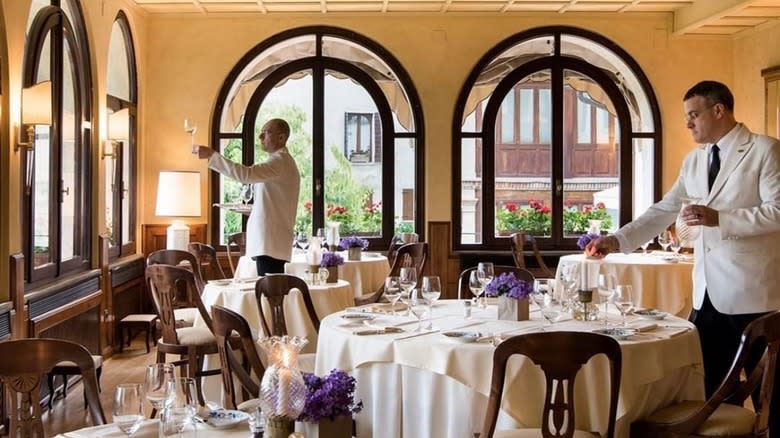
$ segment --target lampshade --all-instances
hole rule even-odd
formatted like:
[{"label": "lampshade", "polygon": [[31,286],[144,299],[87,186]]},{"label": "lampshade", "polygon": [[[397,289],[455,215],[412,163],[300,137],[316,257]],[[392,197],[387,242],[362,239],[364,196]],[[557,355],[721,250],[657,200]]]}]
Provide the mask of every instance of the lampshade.
[{"label": "lampshade", "polygon": [[182,217],[186,216],[191,217],[196,217],[201,215],[200,176],[200,172],[194,171],[161,171],[159,175],[156,209],[156,215],[161,216]]},{"label": "lampshade", "polygon": [[129,108],[124,108],[113,113],[108,116],[108,139],[118,141],[127,140],[129,137]]},{"label": "lampshade", "polygon": [[52,90],[50,81],[44,81],[22,90],[22,123],[29,125],[51,125],[52,121]]}]

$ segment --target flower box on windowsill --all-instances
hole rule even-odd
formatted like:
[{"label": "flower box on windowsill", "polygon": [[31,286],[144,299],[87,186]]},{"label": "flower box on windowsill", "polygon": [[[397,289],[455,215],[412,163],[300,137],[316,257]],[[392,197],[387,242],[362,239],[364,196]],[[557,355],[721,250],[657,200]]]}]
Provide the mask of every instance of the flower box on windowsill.
[{"label": "flower box on windowsill", "polygon": [[367,152],[352,152],[349,157],[349,161],[353,163],[369,163],[370,161],[370,154]]}]

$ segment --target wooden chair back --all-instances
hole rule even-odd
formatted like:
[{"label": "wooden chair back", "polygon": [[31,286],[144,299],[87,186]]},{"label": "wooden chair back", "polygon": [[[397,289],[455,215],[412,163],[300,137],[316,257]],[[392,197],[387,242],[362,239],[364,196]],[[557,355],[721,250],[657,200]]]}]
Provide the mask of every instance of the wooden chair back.
[{"label": "wooden chair back", "polygon": [[[494,265],[494,274],[496,278],[503,273],[510,272],[514,273],[517,279],[526,281],[533,285],[534,283],[535,277],[531,272],[526,269],[514,266],[498,265]],[[466,291],[470,292],[469,285],[469,277],[471,272],[475,271],[477,267],[465,268],[459,275],[458,288],[458,299],[461,299]],[[467,293],[464,297],[468,298],[470,297]]]},{"label": "wooden chair back", "polygon": [[218,261],[216,250],[213,246],[203,243],[197,242],[193,242],[188,244],[188,250],[195,258],[200,269],[203,281],[215,280],[216,279],[225,279],[227,278],[223,270]]},{"label": "wooden chair back", "polygon": [[[288,334],[283,308],[284,299],[289,293],[291,289],[296,288],[301,292],[306,310],[316,332],[319,333],[320,321],[315,311],[308,286],[304,280],[296,276],[285,274],[269,274],[259,279],[256,284],[255,291],[258,306],[264,331],[267,336],[283,336]],[[271,326],[268,325],[268,320],[263,309],[262,300],[263,295],[268,302],[270,309]]]},{"label": "wooden chair back", "polygon": [[[259,383],[262,379],[265,369],[259,357],[249,324],[243,316],[222,306],[214,305],[211,309],[214,331],[218,346],[221,364],[223,387],[230,409],[237,409],[236,394],[236,388],[234,382],[234,377],[238,379],[244,393],[254,398],[259,397]],[[235,337],[231,338],[234,333],[238,335],[240,342],[235,342]],[[240,355],[240,361],[236,355]],[[254,371],[254,376],[250,375]]]},{"label": "wooden chair back", "polygon": [[170,249],[161,249],[153,252],[147,256],[147,266],[160,264],[185,267],[193,272],[199,293],[202,293],[204,283],[199,263],[193,254],[187,251]]},{"label": "wooden chair back", "polygon": [[[676,421],[653,422],[642,420],[631,423],[631,437],[677,437],[700,436],[695,433],[719,408],[723,404],[742,406],[747,398],[752,396],[753,408],[755,415],[751,434],[730,435],[724,432],[718,437],[758,437],[765,438],[769,436],[769,414],[775,379],[778,351],[780,347],[780,312],[776,311],[752,321],[745,329],[731,368],[714,394],[697,409],[691,412],[686,408],[688,414]],[[753,366],[750,362],[750,358],[755,357],[756,351],[763,351],[760,361]],[[745,379],[741,379],[744,371]]]},{"label": "wooden chair back", "polygon": [[611,337],[588,332],[561,332],[542,332],[516,336],[506,340],[499,345],[493,355],[493,369],[489,401],[481,438],[492,438],[494,434],[506,377],[506,366],[510,357],[517,354],[524,355],[541,368],[545,375],[546,387],[541,422],[541,432],[539,436],[550,437],[571,438],[575,431],[575,414],[574,395],[575,379],[581,367],[595,355],[604,354],[608,358],[610,379],[609,392],[609,414],[605,438],[612,438],[614,434],[618,399],[621,376],[622,354],[619,343]]},{"label": "wooden chair back", "polygon": [[[414,243],[405,244],[399,247],[388,276],[399,276],[402,267],[415,267],[418,280],[421,285],[424,270],[427,263],[429,248],[427,241]],[[355,304],[359,306],[378,302],[381,298],[384,292],[384,283],[374,293],[355,298]]]},{"label": "wooden chair back", "polygon": [[[554,278],[554,274],[546,265],[536,243],[536,238],[532,235],[519,232],[511,235],[510,238],[512,255],[516,266],[522,268],[528,269],[536,276],[542,278]],[[525,247],[530,248],[539,268],[530,268],[526,266],[525,259]]]},{"label": "wooden chair back", "polygon": [[212,327],[212,321],[201,300],[199,291],[195,283],[194,273],[186,268],[164,264],[148,265],[145,274],[146,280],[152,295],[153,303],[157,311],[161,325],[163,342],[167,344],[179,344],[174,309],[188,307],[196,308],[210,330]]},{"label": "wooden chair back", "polygon": [[235,276],[235,272],[238,265],[238,259],[246,253],[246,232],[239,232],[228,235],[226,245],[226,249],[231,272],[231,276]]},{"label": "wooden chair back", "polygon": [[69,361],[75,363],[81,371],[89,413],[95,425],[106,424],[106,418],[99,397],[95,366],[92,356],[86,348],[74,342],[56,339],[32,338],[9,341],[0,343],[0,357],[6,358],[0,361],[0,376],[5,394],[11,395],[4,398],[10,404],[7,411],[10,416],[8,433],[13,437],[44,437],[44,432],[41,417],[41,384],[46,381],[48,373],[60,362]]},{"label": "wooden chair back", "polygon": [[397,233],[391,238],[390,245],[386,253],[387,258],[390,266],[392,266],[397,255],[398,249],[402,246],[406,244],[419,242],[419,235],[416,233]]}]

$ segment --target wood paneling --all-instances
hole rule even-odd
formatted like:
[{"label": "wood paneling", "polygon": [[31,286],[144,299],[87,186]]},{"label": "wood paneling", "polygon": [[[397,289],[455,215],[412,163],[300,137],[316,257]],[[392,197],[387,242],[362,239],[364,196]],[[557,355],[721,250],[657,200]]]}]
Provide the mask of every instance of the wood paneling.
[{"label": "wood paneling", "polygon": [[458,257],[451,252],[450,235],[451,222],[428,222],[428,239],[430,254],[430,258],[427,265],[431,274],[440,276],[442,286],[442,299],[453,299],[457,298],[457,286],[458,276],[460,271],[459,267],[460,263]]},{"label": "wood paneling", "polygon": [[[157,250],[166,248],[167,229],[169,225],[163,224],[146,224],[142,226],[143,231],[142,250],[144,257]],[[207,242],[207,224],[187,224],[190,229],[190,242]]]}]

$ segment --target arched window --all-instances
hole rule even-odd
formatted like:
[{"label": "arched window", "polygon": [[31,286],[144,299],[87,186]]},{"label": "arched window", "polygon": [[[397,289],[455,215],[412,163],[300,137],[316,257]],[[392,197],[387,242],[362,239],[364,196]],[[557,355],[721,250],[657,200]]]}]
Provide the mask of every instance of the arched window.
[{"label": "arched window", "polygon": [[[302,177],[296,227],[296,231],[310,233],[333,221],[339,222],[342,236],[355,234],[367,237],[372,248],[385,248],[396,231],[422,231],[422,174],[423,124],[419,99],[408,75],[395,58],[375,42],[349,31],[327,27],[311,27],[291,30],[275,36],[252,49],[233,69],[222,88],[211,125],[215,127],[212,136],[214,146],[230,159],[249,165],[264,159],[257,136],[264,122],[273,117],[282,117],[290,123],[292,131],[288,146],[298,165]],[[226,235],[243,229],[240,214],[216,208],[212,241],[224,244]],[[214,178],[212,198],[224,203],[238,203],[239,187],[235,181],[222,177]]]},{"label": "arched window", "polygon": [[137,92],[136,69],[133,39],[126,15],[120,11],[112,27],[108,54],[107,77],[108,142],[106,146],[105,154],[105,195],[106,209],[105,216],[106,226],[110,233],[110,254],[112,258],[135,253],[136,171],[136,115]]},{"label": "arched window", "polygon": [[[30,12],[23,78],[23,87],[29,87],[44,81],[51,81],[52,99],[51,125],[35,125],[34,153],[25,155],[22,164],[24,251],[26,259],[27,278],[30,283],[89,268],[90,244],[89,236],[91,211],[89,184],[90,172],[91,89],[89,53],[79,2],[72,0],[52,0],[48,2],[34,2]],[[25,169],[29,164],[31,170],[29,180]]]},{"label": "arched window", "polygon": [[551,249],[573,249],[579,236],[587,231],[592,220],[601,221],[601,229],[613,230],[645,210],[660,194],[661,127],[658,106],[649,82],[634,60],[615,44],[598,35],[580,29],[564,27],[547,27],[527,31],[505,40],[483,57],[472,71],[460,93],[453,125],[453,187],[453,240],[456,249],[505,249],[508,245],[506,237],[517,230],[535,235],[541,247]]}]

